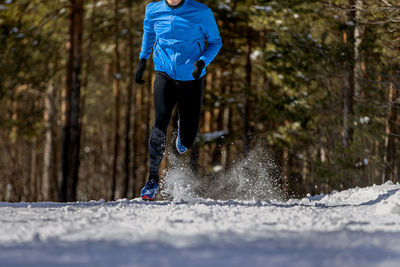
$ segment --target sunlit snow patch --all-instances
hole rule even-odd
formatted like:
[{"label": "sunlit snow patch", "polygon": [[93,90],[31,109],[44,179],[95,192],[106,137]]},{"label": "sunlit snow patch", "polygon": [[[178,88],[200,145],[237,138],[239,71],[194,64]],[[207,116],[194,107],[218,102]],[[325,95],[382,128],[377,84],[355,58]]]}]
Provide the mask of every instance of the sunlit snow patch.
[{"label": "sunlit snow patch", "polygon": [[312,201],[316,201],[320,204],[331,205],[363,205],[374,204],[382,201],[388,198],[398,190],[398,187],[390,181],[389,181],[384,184],[385,185],[377,186],[376,185],[362,188],[358,187],[345,190],[339,192],[335,190],[331,193],[326,195],[310,196],[306,197]]},{"label": "sunlit snow patch", "polygon": [[[397,191],[393,190],[391,191],[395,193],[393,194],[386,199],[378,203],[376,207],[375,214],[380,215],[382,215],[395,214],[400,216],[400,191],[397,183]],[[387,185],[388,181],[387,183],[384,185]]]}]

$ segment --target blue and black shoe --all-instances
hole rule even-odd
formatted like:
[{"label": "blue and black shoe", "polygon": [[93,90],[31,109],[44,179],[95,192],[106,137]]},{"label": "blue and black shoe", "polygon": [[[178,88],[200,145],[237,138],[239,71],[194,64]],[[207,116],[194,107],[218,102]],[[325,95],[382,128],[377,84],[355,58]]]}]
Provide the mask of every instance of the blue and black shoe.
[{"label": "blue and black shoe", "polygon": [[142,189],[140,195],[141,198],[145,200],[154,200],[158,191],[159,185],[158,187],[158,182],[154,179],[149,179],[146,183],[144,187]]},{"label": "blue and black shoe", "polygon": [[180,132],[179,128],[178,127],[178,132],[176,140],[176,148],[178,152],[178,153],[183,154],[188,150],[183,144],[182,146],[180,135],[179,131]]}]

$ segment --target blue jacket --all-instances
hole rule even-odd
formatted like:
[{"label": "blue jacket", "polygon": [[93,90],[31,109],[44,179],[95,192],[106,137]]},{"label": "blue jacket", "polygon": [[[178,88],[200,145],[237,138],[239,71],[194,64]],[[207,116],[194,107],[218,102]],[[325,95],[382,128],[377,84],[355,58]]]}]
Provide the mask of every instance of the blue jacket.
[{"label": "blue jacket", "polygon": [[[185,0],[182,6],[175,8],[171,8],[163,0],[158,2],[153,2],[147,5],[145,14],[144,25],[144,30],[141,50],[139,58],[148,59],[153,48],[153,55],[154,69],[168,74],[172,79],[184,81],[193,80],[192,73],[194,69],[194,62],[200,59],[204,61],[206,67],[210,64],[217,54],[222,46],[222,43],[216,22],[212,12],[207,6],[194,0]],[[205,67],[201,75],[206,75]],[[204,41],[207,40],[207,48]]]}]

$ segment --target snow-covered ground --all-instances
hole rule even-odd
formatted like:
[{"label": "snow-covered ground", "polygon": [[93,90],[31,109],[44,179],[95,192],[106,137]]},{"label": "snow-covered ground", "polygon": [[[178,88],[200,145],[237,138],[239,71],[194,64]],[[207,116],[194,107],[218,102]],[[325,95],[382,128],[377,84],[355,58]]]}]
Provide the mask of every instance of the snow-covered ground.
[{"label": "snow-covered ground", "polygon": [[204,266],[394,266],[400,266],[400,185],[388,182],[383,185],[352,189],[327,195],[311,196],[300,200],[278,201],[221,201],[209,200],[144,202],[138,199],[109,202],[102,201],[64,204],[50,203],[0,203],[0,266]]}]

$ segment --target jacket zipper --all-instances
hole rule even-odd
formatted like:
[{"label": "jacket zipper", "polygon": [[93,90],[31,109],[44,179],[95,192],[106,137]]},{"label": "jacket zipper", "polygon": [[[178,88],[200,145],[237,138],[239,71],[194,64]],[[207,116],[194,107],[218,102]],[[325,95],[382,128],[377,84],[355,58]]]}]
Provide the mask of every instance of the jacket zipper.
[{"label": "jacket zipper", "polygon": [[[176,51],[175,46],[173,47],[174,53],[173,60],[172,64],[173,63],[174,79],[176,79]],[[171,30],[173,39],[175,39],[174,33],[173,29],[174,27],[173,23],[175,14],[174,13],[174,9],[172,9],[171,22]]]},{"label": "jacket zipper", "polygon": [[201,56],[203,56],[203,52],[201,48],[201,46],[199,42],[197,42],[197,43],[199,47],[200,53],[201,51]]}]

